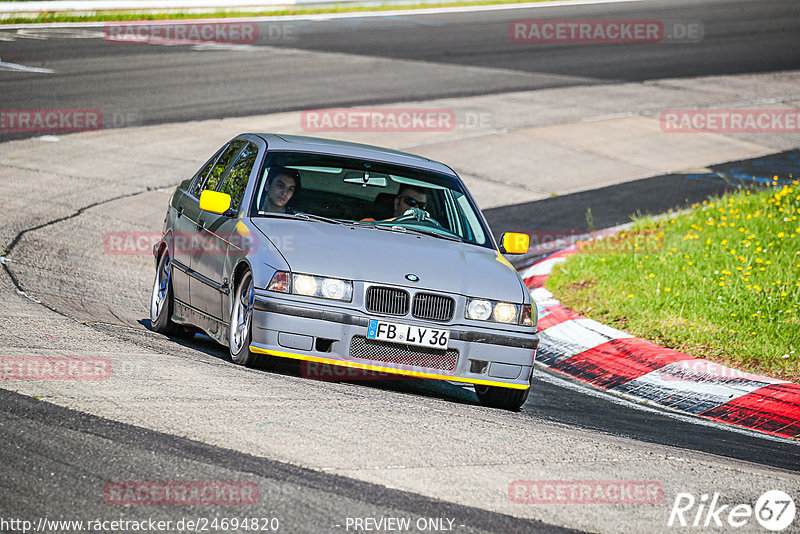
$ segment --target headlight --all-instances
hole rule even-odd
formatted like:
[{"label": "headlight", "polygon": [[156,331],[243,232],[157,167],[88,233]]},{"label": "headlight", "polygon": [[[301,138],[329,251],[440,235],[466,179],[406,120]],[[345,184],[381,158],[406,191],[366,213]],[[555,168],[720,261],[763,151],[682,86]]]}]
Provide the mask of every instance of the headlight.
[{"label": "headlight", "polygon": [[517,315],[517,308],[515,305],[503,302],[495,304],[493,315],[495,321],[503,323],[516,323]]},{"label": "headlight", "polygon": [[525,306],[504,302],[492,301],[484,299],[467,299],[466,313],[465,315],[467,319],[496,322],[504,324],[520,324],[524,326],[533,326],[531,319],[531,306]]},{"label": "headlight", "polygon": [[315,277],[306,275],[299,275],[295,274],[293,279],[294,293],[307,296],[313,296],[316,294],[318,285],[315,279]]},{"label": "headlight", "polygon": [[304,274],[293,274],[283,271],[278,271],[274,275],[267,288],[268,290],[329,299],[351,302],[353,290],[352,281]]},{"label": "headlight", "polygon": [[324,298],[339,300],[350,300],[350,296],[352,293],[352,285],[348,282],[338,279],[324,278],[321,287],[321,293]]},{"label": "headlight", "polygon": [[479,320],[487,320],[490,318],[492,311],[492,304],[489,300],[469,299],[467,306],[467,318]]}]

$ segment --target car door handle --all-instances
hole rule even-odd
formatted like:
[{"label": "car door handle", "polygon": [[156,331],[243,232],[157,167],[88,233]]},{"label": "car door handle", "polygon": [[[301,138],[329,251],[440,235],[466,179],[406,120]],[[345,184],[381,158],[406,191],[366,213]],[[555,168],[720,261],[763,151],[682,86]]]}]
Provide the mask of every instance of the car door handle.
[{"label": "car door handle", "polygon": [[199,220],[197,224],[197,231],[201,231],[204,230],[205,225],[205,221]]},{"label": "car door handle", "polygon": [[176,218],[180,218],[182,215],[184,211],[184,207],[182,206],[180,206],[177,211],[177,213]]}]

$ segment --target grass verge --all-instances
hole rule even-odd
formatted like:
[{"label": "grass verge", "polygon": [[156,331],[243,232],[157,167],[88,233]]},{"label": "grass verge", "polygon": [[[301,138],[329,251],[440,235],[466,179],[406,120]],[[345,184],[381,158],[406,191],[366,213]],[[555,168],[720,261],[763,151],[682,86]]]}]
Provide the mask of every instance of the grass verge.
[{"label": "grass verge", "polygon": [[791,185],[756,191],[744,191],[705,201],[691,212],[659,220],[637,218],[631,229],[612,237],[584,244],[581,251],[556,268],[546,286],[566,305],[582,314],[663,346],[746,371],[800,382],[800,215],[800,188],[795,180]]},{"label": "grass verge", "polygon": [[16,17],[0,20],[0,28],[5,24],[85,22],[135,21],[162,20],[183,20],[202,19],[270,17],[296,15],[306,15],[330,13],[352,13],[378,11],[408,10],[451,7],[536,3],[553,0],[476,0],[468,1],[422,3],[410,5],[354,6],[346,4],[336,4],[330,7],[289,9],[252,12],[228,11],[221,11],[205,13],[105,13],[86,15],[72,15],[64,13],[48,13],[33,17]]}]

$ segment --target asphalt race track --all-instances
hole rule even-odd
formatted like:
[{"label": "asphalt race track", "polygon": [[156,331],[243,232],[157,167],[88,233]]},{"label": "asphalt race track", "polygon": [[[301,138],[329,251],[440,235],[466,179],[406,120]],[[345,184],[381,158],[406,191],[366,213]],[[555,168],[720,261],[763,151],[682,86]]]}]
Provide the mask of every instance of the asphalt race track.
[{"label": "asphalt race track", "polygon": [[[95,108],[104,112],[105,130],[39,141],[40,132],[0,132],[0,163],[7,187],[0,241],[4,251],[0,281],[0,356],[51,355],[103,356],[112,362],[115,374],[106,382],[0,382],[0,531],[18,532],[2,519],[136,519],[279,518],[281,532],[400,531],[356,526],[353,519],[408,518],[421,531],[492,532],[605,532],[700,531],[666,527],[676,494],[721,494],[722,504],[754,503],[766,490],[781,489],[800,499],[800,446],[796,443],[650,409],[540,371],[520,414],[482,408],[470,387],[427,381],[348,382],[308,380],[289,362],[263,362],[253,370],[233,365],[224,349],[200,334],[189,340],[167,339],[150,331],[147,306],[153,270],[152,256],[108,256],[99,244],[108,230],[159,229],[171,188],[227,138],[218,135],[232,127],[220,119],[334,106],[355,106],[547,90],[598,87],[660,86],[661,80],[713,76],[764,76],[800,69],[800,5],[794,0],[664,0],[547,8],[286,21],[291,39],[266,39],[252,46],[128,45],[103,41],[101,27],[0,29],[0,88],[3,108]],[[691,179],[688,174],[653,175],[543,199],[493,204],[486,212],[495,232],[522,226],[585,229],[587,207],[600,227],[620,224],[636,211],[660,213],[738,184]],[[694,44],[528,45],[508,41],[509,21],[542,18],[623,18],[702,22],[704,39]],[[510,484],[519,480],[596,480],[659,481],[664,498],[656,504],[518,504],[509,497]],[[259,498],[244,505],[126,506],[110,502],[103,490],[114,481],[224,481],[256,485]],[[5,63],[54,70],[50,75],[3,68]],[[739,532],[760,532],[755,519]],[[39,531],[74,531],[51,526]],[[786,532],[800,531],[798,519]]]},{"label": "asphalt race track", "polygon": [[537,89],[691,76],[767,72],[796,68],[800,58],[796,37],[800,28],[800,6],[792,0],[712,0],[708,1],[672,0],[567,7],[547,10],[546,18],[624,18],[667,20],[685,24],[701,21],[704,35],[700,43],[572,45],[510,43],[507,33],[510,21],[546,17],[541,10],[488,11],[469,13],[355,18],[269,23],[255,45],[226,51],[223,47],[137,46],[103,42],[102,27],[45,32],[37,30],[0,30],[1,60],[56,71],[46,76],[18,73],[2,75],[4,108],[100,108],[108,118],[105,126],[164,123],[344,105],[359,105]]}]

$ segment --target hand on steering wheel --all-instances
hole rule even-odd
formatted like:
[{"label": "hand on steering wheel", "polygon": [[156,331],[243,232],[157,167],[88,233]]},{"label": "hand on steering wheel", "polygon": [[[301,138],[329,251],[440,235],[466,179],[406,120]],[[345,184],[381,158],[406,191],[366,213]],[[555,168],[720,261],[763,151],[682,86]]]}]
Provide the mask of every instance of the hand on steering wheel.
[{"label": "hand on steering wheel", "polygon": [[400,216],[393,220],[398,222],[411,221],[428,222],[440,227],[442,226],[439,222],[432,218],[428,212],[416,207],[412,207]]}]

